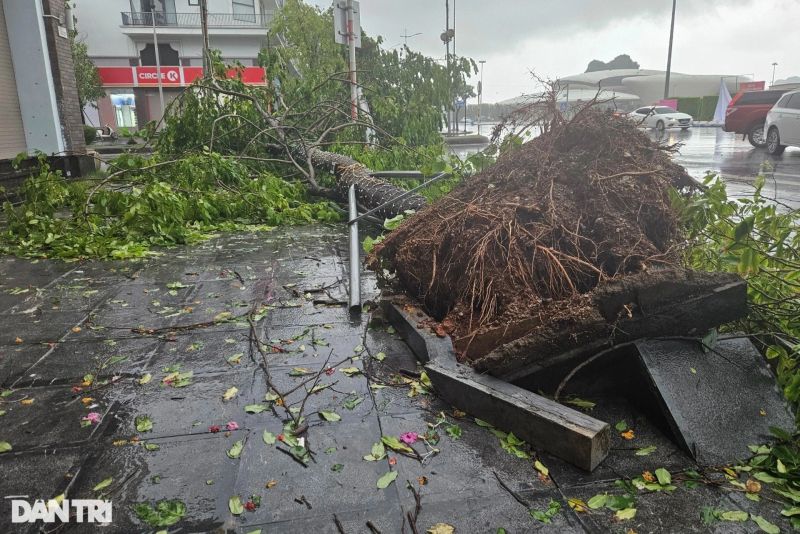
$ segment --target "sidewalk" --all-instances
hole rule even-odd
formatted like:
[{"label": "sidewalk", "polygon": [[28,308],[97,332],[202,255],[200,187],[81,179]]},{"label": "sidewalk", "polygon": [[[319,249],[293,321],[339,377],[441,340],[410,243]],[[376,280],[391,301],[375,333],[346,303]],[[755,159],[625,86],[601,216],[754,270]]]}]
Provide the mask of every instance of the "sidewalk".
[{"label": "sidewalk", "polygon": [[[621,494],[619,481],[662,466],[674,473],[695,466],[660,430],[624,401],[600,402],[591,415],[613,423],[624,418],[637,434],[633,443],[615,433],[611,456],[591,476],[544,454],[538,457],[551,476],[540,475],[525,454],[511,454],[494,434],[424,391],[412,353],[388,326],[350,319],[343,304],[347,299],[346,233],[342,225],[279,229],[269,233],[224,235],[197,246],[167,250],[163,256],[141,262],[92,262],[80,264],[0,258],[0,440],[9,442],[14,450],[0,455],[0,495],[50,499],[65,492],[69,499],[103,497],[113,501],[113,526],[102,529],[85,524],[68,524],[60,532],[216,532],[423,533],[438,523],[453,525],[458,533],[535,532],[757,532],[755,523],[719,522],[707,527],[701,519],[701,508],[753,511],[782,526],[779,504],[751,502],[741,494],[710,486],[682,487],[672,492],[639,492],[634,519],[619,522],[608,509],[576,514],[567,503],[572,498],[585,502],[599,493]],[[425,461],[388,450],[386,459],[364,461],[382,437],[427,432],[446,415],[429,440],[412,445]],[[149,526],[136,517],[135,504],[179,499],[186,512],[173,526]],[[285,424],[290,415],[303,418],[308,462],[291,454]],[[0,532],[32,532],[39,526],[11,525],[9,502],[0,501]],[[561,507],[545,524],[531,517],[529,509],[545,512],[552,501]],[[232,514],[230,499],[236,495],[252,509]],[[364,300],[377,298],[373,278],[365,280]],[[392,470],[398,477],[379,490],[378,481]],[[637,448],[656,445],[650,456],[636,456]],[[284,397],[284,408],[267,381]],[[89,413],[99,414],[97,423],[86,420]],[[111,477],[110,485],[93,489]]]}]

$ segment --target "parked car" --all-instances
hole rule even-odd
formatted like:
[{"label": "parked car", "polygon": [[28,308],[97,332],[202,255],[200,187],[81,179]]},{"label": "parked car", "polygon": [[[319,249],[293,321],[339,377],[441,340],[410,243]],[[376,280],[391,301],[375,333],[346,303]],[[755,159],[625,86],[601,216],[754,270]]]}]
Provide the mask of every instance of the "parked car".
[{"label": "parked car", "polygon": [[800,147],[800,90],[785,93],[772,108],[767,115],[765,127],[766,135],[767,151],[773,155],[781,155],[787,146]]},{"label": "parked car", "polygon": [[638,109],[628,114],[628,118],[636,122],[638,125],[659,130],[678,127],[684,130],[689,129],[692,125],[693,119],[691,115],[679,112],[671,108],[664,106],[647,106]]},{"label": "parked car", "polygon": [[764,124],[769,111],[786,91],[776,90],[763,91],[738,92],[728,105],[723,131],[732,132],[743,135],[754,147],[761,148],[767,145],[764,133]]}]

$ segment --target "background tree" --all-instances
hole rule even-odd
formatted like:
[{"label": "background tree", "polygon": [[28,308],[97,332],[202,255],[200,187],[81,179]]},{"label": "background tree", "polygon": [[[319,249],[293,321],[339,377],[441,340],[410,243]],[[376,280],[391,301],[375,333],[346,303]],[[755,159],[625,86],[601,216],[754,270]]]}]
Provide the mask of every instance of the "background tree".
[{"label": "background tree", "polygon": [[87,44],[77,39],[77,32],[73,32],[71,36],[71,43],[74,66],[78,95],[82,110],[88,104],[93,103],[105,95],[97,68],[88,56]]},{"label": "background tree", "polygon": [[592,72],[606,70],[633,69],[639,69],[640,67],[639,63],[632,60],[630,56],[626,54],[623,54],[616,57],[608,63],[598,60],[592,60],[589,64],[585,72]]}]

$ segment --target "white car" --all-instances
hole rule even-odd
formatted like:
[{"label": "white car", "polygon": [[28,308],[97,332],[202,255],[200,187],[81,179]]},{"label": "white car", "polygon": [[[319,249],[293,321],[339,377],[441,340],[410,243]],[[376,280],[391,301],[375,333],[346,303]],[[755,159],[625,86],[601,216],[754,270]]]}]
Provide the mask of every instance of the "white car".
[{"label": "white car", "polygon": [[638,109],[628,114],[628,118],[632,120],[640,126],[662,130],[669,128],[680,128],[685,131],[692,126],[693,120],[692,116],[675,110],[665,106],[647,106]]},{"label": "white car", "polygon": [[800,147],[800,91],[792,91],[783,95],[767,114],[764,130],[766,132],[767,150],[772,155],[781,155],[787,146]]}]

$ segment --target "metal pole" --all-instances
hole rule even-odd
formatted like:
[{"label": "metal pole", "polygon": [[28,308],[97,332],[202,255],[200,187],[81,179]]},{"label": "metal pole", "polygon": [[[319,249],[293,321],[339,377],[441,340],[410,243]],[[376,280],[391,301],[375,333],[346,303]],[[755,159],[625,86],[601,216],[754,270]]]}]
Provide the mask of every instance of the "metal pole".
[{"label": "metal pole", "polygon": [[348,192],[349,214],[349,256],[350,278],[349,307],[351,312],[360,312],[361,307],[360,284],[360,256],[359,251],[358,212],[355,185],[351,185]]},{"label": "metal pole", "polygon": [[153,32],[155,55],[157,71],[157,77],[161,114],[163,116],[165,112],[165,106],[163,90],[160,56],[157,34],[155,16],[156,12],[155,5],[155,0],[151,1],[151,17]]},{"label": "metal pole", "polygon": [[207,0],[200,0],[201,29],[203,38],[203,73],[204,77],[210,76],[211,71],[210,58],[209,33],[208,32],[208,17]]},{"label": "metal pole", "polygon": [[356,64],[356,31],[360,31],[360,28],[355,28],[353,0],[347,0],[347,25],[349,49],[349,60],[351,91],[351,117],[353,121],[358,121],[358,94]]},{"label": "metal pole", "polygon": [[672,14],[671,21],[669,44],[668,53],[668,57],[665,80],[664,99],[669,99],[669,86],[671,69],[671,65],[673,44],[674,28],[675,23],[676,1],[678,0],[673,0]]},{"label": "metal pole", "polygon": [[452,108],[453,104],[452,85],[452,75],[450,65],[450,45],[449,32],[450,28],[449,24],[450,20],[449,13],[449,0],[445,0],[446,6],[446,31],[445,35],[446,51],[446,61],[448,81],[448,100],[449,100],[447,108],[447,129],[448,133],[452,133]]},{"label": "metal pole", "polygon": [[777,62],[773,62],[772,67],[773,65],[773,69],[771,85],[770,87],[774,86],[775,79],[775,75],[776,67],[778,64]]},{"label": "metal pole", "polygon": [[483,77],[484,65],[487,60],[480,60],[479,62],[481,66],[480,75],[480,89],[478,93],[478,104],[479,108],[478,113],[478,134],[481,135],[482,119],[482,107],[483,81]]}]

